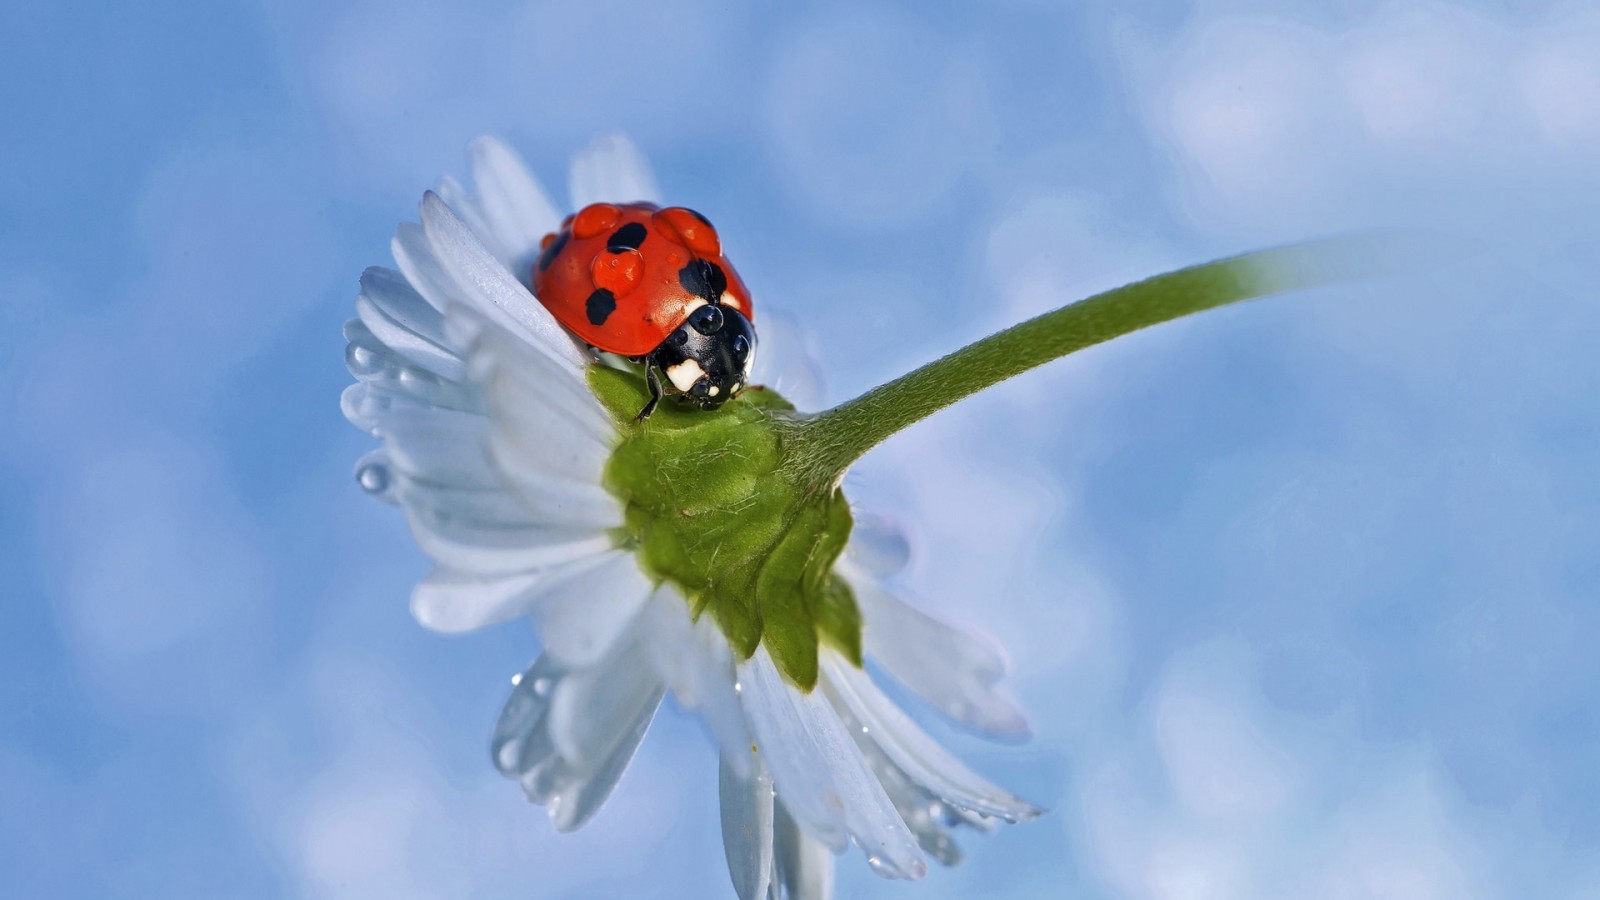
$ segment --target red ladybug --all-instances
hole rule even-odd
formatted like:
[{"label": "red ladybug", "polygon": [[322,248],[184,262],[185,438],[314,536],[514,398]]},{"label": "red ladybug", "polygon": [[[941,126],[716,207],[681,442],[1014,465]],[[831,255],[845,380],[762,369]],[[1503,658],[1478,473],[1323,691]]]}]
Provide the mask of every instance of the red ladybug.
[{"label": "red ladybug", "polygon": [[663,395],[662,373],[671,391],[707,410],[718,407],[748,385],[756,343],[750,294],[723,254],[716,230],[701,214],[683,207],[660,208],[650,203],[609,204],[591,204],[565,220],[559,232],[545,236],[532,275],[533,293],[560,323],[593,347],[644,362],[651,398],[637,418],[649,417]]}]

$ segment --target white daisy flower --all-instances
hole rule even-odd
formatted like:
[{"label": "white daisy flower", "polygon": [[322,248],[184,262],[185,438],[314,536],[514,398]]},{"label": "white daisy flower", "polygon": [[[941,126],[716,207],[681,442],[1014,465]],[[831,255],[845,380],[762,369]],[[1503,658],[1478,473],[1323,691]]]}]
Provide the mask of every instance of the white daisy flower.
[{"label": "white daisy flower", "polygon": [[[399,271],[373,267],[362,275],[357,317],[346,325],[348,368],[358,380],[341,398],[346,416],[384,443],[358,463],[358,481],[370,494],[402,507],[417,541],[438,565],[413,591],[412,612],[428,628],[456,633],[530,615],[545,652],[517,679],[492,737],[493,762],[565,831],[579,828],[601,807],[629,762],[667,691],[703,719],[720,752],[722,828],[732,881],[740,898],[825,897],[831,894],[833,856],[854,842],[884,877],[921,878],[929,856],[948,865],[960,860],[951,829],[1031,819],[1041,810],[968,770],[886,696],[862,664],[867,659],[949,719],[984,733],[1018,737],[1028,730],[1021,711],[995,687],[1006,665],[993,645],[921,611],[882,588],[881,579],[904,563],[904,541],[875,520],[858,521],[832,568],[813,573],[808,552],[793,574],[796,608],[749,607],[747,598],[696,585],[729,583],[721,574],[687,575],[683,541],[710,540],[692,505],[759,505],[763,483],[736,497],[681,498],[671,455],[638,462],[649,439],[693,441],[694,428],[673,426],[670,412],[637,427],[621,411],[637,408],[637,376],[605,369],[553,319],[526,286],[542,237],[561,225],[555,204],[505,145],[483,138],[471,145],[472,190],[447,179],[421,202],[420,224],[401,224],[391,245]],[[659,201],[653,177],[631,144],[611,137],[575,160],[570,203]],[[691,423],[730,422],[781,400],[759,391]],[[818,534],[842,534],[850,518],[841,498],[824,507]],[[652,519],[652,489],[683,521]],[[758,359],[769,373],[775,356],[768,341]],[[789,551],[780,532],[773,560]]]}]

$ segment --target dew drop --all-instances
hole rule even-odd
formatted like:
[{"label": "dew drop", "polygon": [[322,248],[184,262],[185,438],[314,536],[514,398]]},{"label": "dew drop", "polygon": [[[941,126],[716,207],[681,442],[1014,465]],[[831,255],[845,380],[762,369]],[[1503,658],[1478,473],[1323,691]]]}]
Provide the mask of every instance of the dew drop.
[{"label": "dew drop", "polygon": [[735,680],[733,687],[734,692],[738,694],[742,693],[742,683]]},{"label": "dew drop", "polygon": [[535,694],[542,697],[549,694],[553,686],[552,679],[542,676],[535,679],[532,685],[532,689]]},{"label": "dew drop", "polygon": [[507,741],[495,749],[495,761],[498,769],[508,774],[515,771],[520,753],[520,742],[514,741]]},{"label": "dew drop", "polygon": [[874,871],[881,876],[892,877],[897,873],[880,856],[873,854],[867,856],[867,861]]},{"label": "dew drop", "polygon": [[520,685],[523,677],[523,673],[516,673],[511,678],[511,683],[514,687]]},{"label": "dew drop", "polygon": [[391,482],[391,477],[387,466],[380,463],[370,463],[361,467],[357,473],[357,481],[363,489],[370,494],[381,495],[387,491]]},{"label": "dew drop", "polygon": [[381,367],[378,355],[368,347],[356,344],[349,344],[347,348],[346,355],[347,367],[356,375],[368,375],[377,372]]}]

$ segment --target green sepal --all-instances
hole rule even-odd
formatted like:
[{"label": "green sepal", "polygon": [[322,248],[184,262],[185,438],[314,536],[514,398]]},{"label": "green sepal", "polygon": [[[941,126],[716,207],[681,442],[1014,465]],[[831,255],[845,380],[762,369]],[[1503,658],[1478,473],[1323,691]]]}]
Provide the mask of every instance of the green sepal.
[{"label": "green sepal", "polygon": [[624,503],[625,516],[619,543],[633,548],[646,572],[658,582],[670,582],[684,594],[695,617],[709,613],[740,658],[747,658],[764,643],[782,675],[801,689],[811,691],[817,680],[819,644],[826,642],[859,666],[861,659],[861,617],[848,586],[832,571],[848,540],[853,521],[846,501],[836,486],[821,490],[778,474],[784,462],[782,439],[793,431],[793,406],[772,390],[753,388],[713,412],[663,402],[648,420],[634,421],[648,397],[639,373],[595,365],[589,377],[591,388],[617,421],[621,438],[605,469],[605,486]]}]

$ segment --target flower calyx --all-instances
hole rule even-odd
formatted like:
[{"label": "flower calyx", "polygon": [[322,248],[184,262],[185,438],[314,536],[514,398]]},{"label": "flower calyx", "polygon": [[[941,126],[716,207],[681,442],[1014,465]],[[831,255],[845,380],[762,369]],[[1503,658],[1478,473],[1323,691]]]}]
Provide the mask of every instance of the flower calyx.
[{"label": "flower calyx", "polygon": [[793,432],[794,407],[771,389],[748,389],[739,400],[711,413],[664,403],[649,420],[635,421],[635,414],[648,395],[643,379],[632,372],[596,365],[589,374],[590,386],[618,423],[620,439],[605,470],[605,487],[625,505],[624,525],[617,531],[618,544],[633,549],[647,574],[680,590],[695,616],[710,615],[739,657],[748,658],[764,643],[784,678],[807,692],[817,684],[819,644],[829,644],[858,666],[862,663],[861,616],[851,589],[832,569],[850,537],[852,521],[848,505],[837,485],[818,486],[786,477],[785,435]]}]

